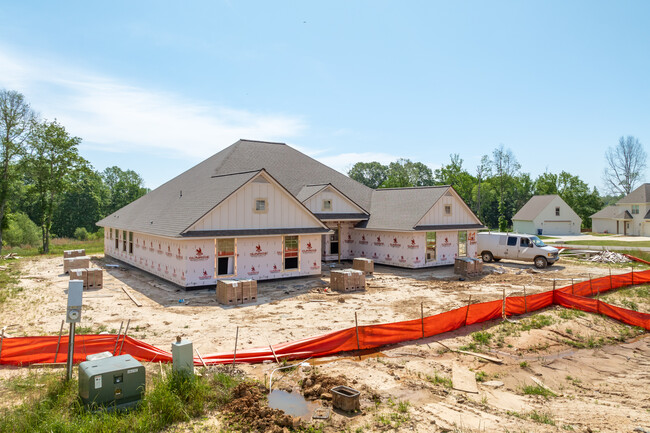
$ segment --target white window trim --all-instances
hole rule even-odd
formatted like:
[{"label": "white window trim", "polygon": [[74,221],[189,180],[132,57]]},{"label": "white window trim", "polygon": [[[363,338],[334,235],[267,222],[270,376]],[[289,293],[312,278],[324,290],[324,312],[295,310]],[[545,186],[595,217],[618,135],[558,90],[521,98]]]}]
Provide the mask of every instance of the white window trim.
[{"label": "white window trim", "polygon": [[[322,211],[332,211],[332,206],[333,204],[331,199],[323,199],[322,202]],[[329,203],[329,207],[328,207],[325,205],[328,201]]]}]

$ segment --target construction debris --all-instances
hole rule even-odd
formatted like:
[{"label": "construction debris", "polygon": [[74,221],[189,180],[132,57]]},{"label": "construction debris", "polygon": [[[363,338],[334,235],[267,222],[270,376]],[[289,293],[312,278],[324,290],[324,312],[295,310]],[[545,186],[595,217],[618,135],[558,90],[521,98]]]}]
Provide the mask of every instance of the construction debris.
[{"label": "construction debris", "polygon": [[628,263],[632,261],[624,255],[613,251],[603,250],[605,251],[599,251],[587,258],[585,258],[586,261],[604,263]]}]

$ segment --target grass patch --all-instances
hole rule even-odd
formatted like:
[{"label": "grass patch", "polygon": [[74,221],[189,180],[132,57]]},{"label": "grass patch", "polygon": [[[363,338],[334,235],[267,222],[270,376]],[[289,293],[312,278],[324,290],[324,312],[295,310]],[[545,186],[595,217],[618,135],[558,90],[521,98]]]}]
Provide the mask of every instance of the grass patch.
[{"label": "grass patch", "polygon": [[557,316],[564,320],[571,320],[579,317],[583,317],[586,316],[586,313],[580,310],[574,309],[565,308],[561,308],[561,309],[557,311]]},{"label": "grass patch", "polygon": [[475,373],[475,378],[477,382],[484,382],[487,380],[488,376],[486,372],[482,371],[479,371]]},{"label": "grass patch", "polygon": [[530,419],[534,421],[539,423],[551,425],[555,426],[555,422],[554,420],[550,414],[545,412],[539,412],[535,410],[529,413],[529,415]]},{"label": "grass patch", "polygon": [[[104,433],[122,432],[149,433],[157,432],[174,423],[186,421],[204,414],[229,402],[232,398],[232,390],[241,379],[218,373],[201,377],[176,375],[169,371],[165,378],[155,377],[142,402],[136,409],[126,412],[103,412],[93,413],[85,410],[78,397],[78,385],[76,381],[65,382],[59,379],[49,381],[42,395],[30,399],[25,403],[5,411],[0,419],[0,433],[20,432],[49,433],[53,432]],[[29,387],[31,383],[41,383],[38,378],[16,380],[14,385],[6,385],[21,388]]]},{"label": "grass patch", "polygon": [[443,376],[441,376],[434,372],[434,376],[426,375],[426,380],[430,382],[431,383],[438,385],[442,385],[446,388],[452,388],[453,384],[451,379]]},{"label": "grass patch", "polygon": [[21,287],[17,286],[21,274],[18,267],[18,262],[14,260],[9,260],[7,261],[0,261],[0,265],[5,266],[7,269],[0,271],[0,305],[7,301],[9,299],[14,297],[23,290]]},{"label": "grass patch", "polygon": [[523,394],[528,395],[538,395],[543,397],[547,399],[551,397],[556,397],[556,394],[546,388],[539,385],[527,385],[522,388]]},{"label": "grass patch", "polygon": [[[50,251],[47,255],[62,255],[64,250],[85,249],[87,254],[94,254],[103,253],[104,249],[104,239],[90,240],[83,241],[66,238],[55,238],[50,241]],[[41,254],[40,250],[41,246],[37,246],[3,247],[2,252],[3,255],[11,253],[14,253],[19,256],[26,257],[37,256]]]}]

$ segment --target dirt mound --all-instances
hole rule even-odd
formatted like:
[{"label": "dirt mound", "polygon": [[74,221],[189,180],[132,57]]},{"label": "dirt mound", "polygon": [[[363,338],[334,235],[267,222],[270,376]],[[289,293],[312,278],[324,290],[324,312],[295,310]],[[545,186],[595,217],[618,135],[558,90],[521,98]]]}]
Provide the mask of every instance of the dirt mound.
[{"label": "dirt mound", "polygon": [[334,387],[341,385],[347,385],[348,380],[343,376],[341,375],[333,377],[317,373],[312,373],[309,377],[304,380],[301,385],[305,398],[316,399],[321,398],[327,400],[331,400],[331,395],[330,390]]},{"label": "dirt mound", "polygon": [[266,404],[265,397],[265,389],[260,384],[245,382],[238,385],[233,391],[234,400],[224,408],[228,422],[232,428],[242,432],[259,432],[280,433],[289,432],[300,427],[302,423],[301,419],[286,415],[282,410],[269,408]]}]

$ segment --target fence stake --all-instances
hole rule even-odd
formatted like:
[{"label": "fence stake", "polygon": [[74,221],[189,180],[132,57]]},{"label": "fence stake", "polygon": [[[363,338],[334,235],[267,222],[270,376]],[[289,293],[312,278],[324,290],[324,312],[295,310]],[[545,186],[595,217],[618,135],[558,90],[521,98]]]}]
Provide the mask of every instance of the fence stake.
[{"label": "fence stake", "polygon": [[115,346],[113,351],[113,355],[115,356],[117,349],[117,348],[121,334],[123,327],[123,322],[122,320],[121,325],[116,339]]},{"label": "fence stake", "polygon": [[[573,278],[571,279],[572,283],[571,285],[572,293],[573,295],[574,291],[574,280]],[[554,290],[555,292],[555,287]]]},{"label": "fence stake", "polygon": [[1,360],[2,349],[2,345],[4,338],[5,328],[2,328],[0,332],[0,358]]},{"label": "fence stake", "polygon": [[121,354],[125,339],[127,335],[130,324],[130,320],[132,319],[128,319],[124,334],[122,338],[122,342],[119,349],[118,356],[121,355]]},{"label": "fence stake", "polygon": [[[355,323],[356,337],[358,350],[360,351],[359,333],[358,324],[357,313],[355,310]],[[361,356],[359,353],[359,357],[361,360]]]},{"label": "fence stake", "polygon": [[466,315],[465,318],[463,327],[467,325],[467,321],[469,310],[471,303],[471,295],[469,295],[468,303],[466,311]]},{"label": "fence stake", "polygon": [[57,361],[58,353],[60,347],[60,343],[62,335],[62,331],[64,326],[65,320],[62,320],[56,348],[55,356],[54,357],[54,363],[58,362]]},{"label": "fence stake", "polygon": [[526,289],[524,285],[523,287],[524,299],[525,313],[527,313],[527,304]]},{"label": "fence stake", "polygon": [[599,294],[599,289],[597,289],[597,313],[600,314],[600,307],[599,309],[600,305]]},{"label": "fence stake", "polygon": [[631,285],[634,285],[634,267],[632,264],[631,269],[632,269],[631,276]]},{"label": "fence stake", "polygon": [[237,326],[236,331],[236,336],[234,352],[232,365],[231,370],[232,371],[234,371],[236,359],[237,346],[238,340],[238,336],[239,326]]},{"label": "fence stake", "polygon": [[[611,266],[609,269],[609,273],[610,287],[610,291],[613,288],[612,283],[612,279]],[[593,296],[593,293],[592,294]]]},{"label": "fence stake", "polygon": [[502,317],[505,321],[506,315],[506,291],[504,287],[503,292],[502,311]]},{"label": "fence stake", "polygon": [[556,287],[556,281],[557,280],[553,279],[553,291],[555,291]]},{"label": "fence stake", "polygon": [[424,324],[423,304],[421,301],[421,320],[422,334],[422,338],[424,338],[425,337]]}]

